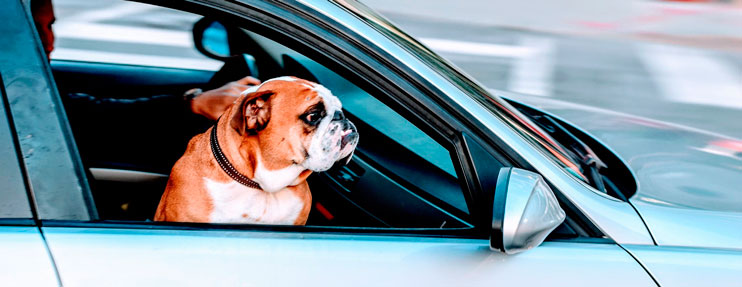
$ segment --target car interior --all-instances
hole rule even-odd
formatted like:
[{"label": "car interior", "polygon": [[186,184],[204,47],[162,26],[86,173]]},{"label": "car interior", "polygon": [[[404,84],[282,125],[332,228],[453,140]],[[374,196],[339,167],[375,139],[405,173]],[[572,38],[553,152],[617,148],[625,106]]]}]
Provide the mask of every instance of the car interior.
[{"label": "car interior", "polygon": [[[152,219],[167,181],[170,168],[183,153],[189,139],[214,124],[180,106],[156,104],[161,95],[181,95],[190,88],[212,89],[248,75],[264,80],[278,76],[291,75],[317,82],[328,88],[342,101],[344,113],[356,125],[361,139],[349,165],[332,167],[328,172],[314,173],[308,180],[313,198],[313,204],[307,226],[332,226],[414,228],[467,228],[472,227],[455,156],[451,144],[435,140],[400,114],[366,91],[322,65],[279,43],[243,28],[226,25],[203,17],[193,28],[195,46],[203,54],[223,62],[221,69],[215,71],[52,59],[52,69],[87,175],[100,220],[127,221],[148,221]],[[147,97],[145,102],[136,101]]]}]

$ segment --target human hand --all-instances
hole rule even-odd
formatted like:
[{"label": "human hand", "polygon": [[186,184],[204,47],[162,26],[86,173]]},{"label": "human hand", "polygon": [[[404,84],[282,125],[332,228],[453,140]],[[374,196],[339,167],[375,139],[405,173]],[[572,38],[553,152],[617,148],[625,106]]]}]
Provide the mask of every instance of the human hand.
[{"label": "human hand", "polygon": [[191,100],[190,105],[191,110],[193,113],[201,115],[213,121],[217,120],[228,107],[239,97],[242,92],[252,85],[259,85],[261,81],[251,76],[247,76],[239,80],[228,83],[219,88],[213,90],[205,91]]}]

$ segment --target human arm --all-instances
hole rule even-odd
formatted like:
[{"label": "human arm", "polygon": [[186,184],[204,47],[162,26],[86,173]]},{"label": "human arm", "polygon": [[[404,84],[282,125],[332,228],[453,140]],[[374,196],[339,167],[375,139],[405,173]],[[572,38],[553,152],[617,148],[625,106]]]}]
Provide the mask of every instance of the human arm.
[{"label": "human arm", "polygon": [[245,90],[251,85],[256,85],[260,84],[260,80],[249,76],[236,81],[228,83],[219,88],[203,92],[197,95],[190,100],[190,108],[192,112],[203,116],[210,120],[215,121],[239,96],[241,92]]}]

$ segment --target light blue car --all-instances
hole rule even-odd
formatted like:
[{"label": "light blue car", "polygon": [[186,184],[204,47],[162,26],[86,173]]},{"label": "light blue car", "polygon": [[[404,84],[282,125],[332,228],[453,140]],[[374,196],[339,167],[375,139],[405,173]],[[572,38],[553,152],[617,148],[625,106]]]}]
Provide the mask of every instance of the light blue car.
[{"label": "light blue car", "polygon": [[[90,60],[46,59],[26,0],[5,0],[1,12],[0,69],[0,286],[569,286],[742,286],[742,145],[739,141],[674,125],[560,101],[488,91],[433,52],[360,3],[351,0],[261,1],[192,0],[188,1],[143,1],[124,5],[144,17],[147,9],[164,9],[193,22],[193,43],[180,41],[182,34],[169,34],[153,28],[132,31],[160,33],[159,44],[167,49],[185,47],[208,57],[198,61],[173,61],[161,65],[129,48],[141,34],[127,34],[112,50],[92,55]],[[309,177],[314,202],[307,226],[275,226],[152,222],[153,216],[173,162],[183,153],[187,140],[211,124],[181,116],[181,107],[119,111],[97,110],[100,106],[72,107],[81,93],[102,97],[131,98],[180,95],[189,88],[217,86],[248,74],[263,79],[290,74],[322,83],[341,99],[346,114],[357,126],[361,138],[352,163]],[[79,30],[80,46],[93,40],[81,34],[95,30],[105,36],[121,33],[111,23]],[[132,65],[112,61],[121,52],[140,62]],[[218,63],[217,69],[207,68],[209,61]]]}]

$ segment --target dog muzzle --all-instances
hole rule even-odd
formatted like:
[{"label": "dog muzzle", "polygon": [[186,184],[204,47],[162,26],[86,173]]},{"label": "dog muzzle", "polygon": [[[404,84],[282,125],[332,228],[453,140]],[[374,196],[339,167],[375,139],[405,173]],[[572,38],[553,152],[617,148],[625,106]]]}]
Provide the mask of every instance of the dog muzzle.
[{"label": "dog muzzle", "polygon": [[313,171],[320,172],[330,169],[336,162],[348,163],[352,157],[354,151],[359,139],[359,135],[354,124],[347,119],[341,111],[336,111],[331,119],[325,119],[325,122],[321,123],[315,134],[308,152],[308,156],[304,163],[305,167]]}]

